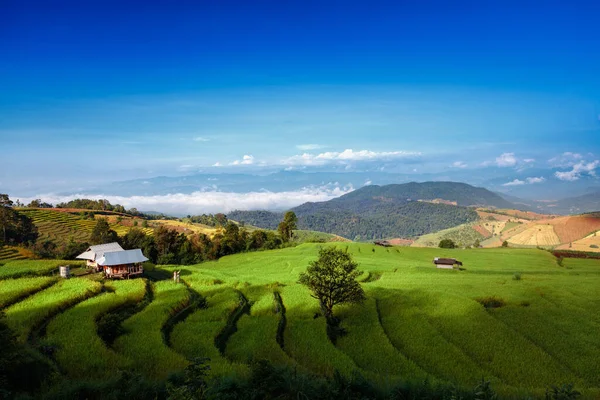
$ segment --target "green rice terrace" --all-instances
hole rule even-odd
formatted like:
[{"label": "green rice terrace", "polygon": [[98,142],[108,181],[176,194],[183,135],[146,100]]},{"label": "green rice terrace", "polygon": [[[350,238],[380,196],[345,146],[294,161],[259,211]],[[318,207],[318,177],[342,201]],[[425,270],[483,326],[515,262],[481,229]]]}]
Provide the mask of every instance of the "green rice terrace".
[{"label": "green rice terrace", "polygon": [[[71,237],[75,240],[84,242],[88,240],[97,221],[94,219],[85,219],[78,213],[73,213],[65,211],[57,211],[54,209],[22,209],[18,211],[32,219],[38,229],[40,236],[39,240],[49,240],[59,242],[66,240]],[[129,227],[124,226],[117,224],[111,224],[111,229],[115,230],[119,235],[124,235],[129,231]],[[152,234],[152,228],[140,228],[147,234]],[[104,217],[100,213],[98,217]]]},{"label": "green rice terrace", "polygon": [[[152,381],[161,382],[184,369],[197,357],[209,358],[210,378],[248,377],[252,363],[262,360],[300,372],[329,378],[361,376],[387,394],[398,382],[444,384],[473,389],[484,377],[502,398],[543,397],[547,387],[569,383],[591,400],[600,396],[600,259],[556,259],[550,252],[534,249],[443,249],[376,246],[356,243],[306,244],[291,248],[239,254],[192,266],[147,266],[147,278],[108,282],[95,273],[64,280],[55,275],[56,266],[74,262],[0,260],[0,307],[18,342],[45,356],[57,371],[50,386],[59,387],[62,382],[104,382],[119,378],[120,370],[133,371]],[[334,311],[346,333],[333,342],[328,338],[326,323],[308,289],[297,283],[299,276],[316,257],[321,246],[347,248],[363,272],[359,279],[368,299],[362,304],[337,306]],[[458,258],[464,264],[460,270],[436,270],[433,257]],[[180,271],[181,283],[172,282],[172,271]]]}]

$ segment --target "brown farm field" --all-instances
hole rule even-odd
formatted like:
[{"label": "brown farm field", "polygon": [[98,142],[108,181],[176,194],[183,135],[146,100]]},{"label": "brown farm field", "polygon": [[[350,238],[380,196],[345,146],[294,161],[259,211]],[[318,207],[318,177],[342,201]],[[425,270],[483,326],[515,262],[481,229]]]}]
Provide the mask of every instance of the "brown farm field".
[{"label": "brown farm field", "polygon": [[553,225],[555,231],[559,238],[561,243],[569,243],[583,238],[594,232],[600,230],[600,217],[584,215],[578,216],[570,216],[562,217],[546,221],[540,221],[540,223],[544,222]]}]

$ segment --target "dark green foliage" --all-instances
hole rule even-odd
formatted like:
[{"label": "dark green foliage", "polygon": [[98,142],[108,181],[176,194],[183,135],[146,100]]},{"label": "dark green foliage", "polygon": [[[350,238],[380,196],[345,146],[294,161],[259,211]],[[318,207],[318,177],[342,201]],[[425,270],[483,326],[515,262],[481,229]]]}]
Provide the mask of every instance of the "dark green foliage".
[{"label": "dark green foliage", "polygon": [[43,202],[42,203],[41,199],[33,199],[27,206],[27,207],[40,208],[53,208],[53,205],[49,203]]},{"label": "dark green foliage", "polygon": [[306,285],[313,294],[311,296],[319,301],[321,309],[328,322],[332,322],[333,314],[333,307],[338,304],[353,303],[360,303],[366,298],[363,290],[356,278],[363,273],[355,268],[359,265],[352,258],[351,254],[346,251],[332,247],[327,247],[320,250],[318,260],[311,262],[305,273],[300,274],[299,283]]},{"label": "dark green foliage", "polygon": [[508,243],[506,240],[502,242],[502,247],[509,247]]},{"label": "dark green foliage", "polygon": [[486,309],[490,309],[503,307],[505,305],[505,301],[501,298],[494,296],[489,296],[485,297],[477,298],[476,301],[483,305]]},{"label": "dark green foliage", "polygon": [[50,240],[46,239],[47,240],[37,241],[32,247],[32,249],[37,256],[42,258],[46,258],[48,259],[57,257],[57,247],[56,243]]},{"label": "dark green foliage", "polygon": [[482,378],[482,381],[478,384],[474,390],[474,400],[497,400],[498,398],[497,394],[494,391],[491,386],[491,382]]},{"label": "dark green foliage", "polygon": [[513,280],[521,280],[521,273],[517,272],[513,274]]},{"label": "dark green foliage", "polygon": [[190,222],[197,223],[213,227],[220,226],[224,226],[227,224],[228,220],[227,216],[221,213],[216,214],[205,214],[193,216],[188,216]]},{"label": "dark green foliage", "polygon": [[[391,237],[414,237],[477,220],[477,213],[470,208],[414,201],[416,199],[427,199],[427,197],[406,197],[401,194],[387,194],[389,185],[362,192],[369,186],[330,201],[317,203],[306,203],[291,210],[298,216],[298,229],[312,230],[331,233],[355,240],[370,240]],[[235,211],[229,214],[231,218],[264,228],[275,229],[284,216],[280,213],[261,211]]]},{"label": "dark green foliage", "polygon": [[90,245],[86,242],[81,242],[75,241],[74,237],[70,237],[68,242],[60,247],[57,251],[58,258],[65,260],[70,260],[75,259],[75,257],[85,251]]},{"label": "dark green foliage", "polygon": [[545,399],[548,400],[573,400],[579,398],[582,394],[574,388],[574,384],[569,383],[567,384],[563,384],[559,386],[553,386],[549,389],[546,390]]},{"label": "dark green foliage", "polygon": [[284,242],[288,242],[292,238],[293,234],[293,230],[297,229],[297,223],[298,219],[296,215],[293,211],[289,211],[285,213],[282,221],[279,224],[277,229]]},{"label": "dark green foliage", "polygon": [[0,246],[7,244],[22,244],[31,245],[38,239],[38,231],[32,220],[27,216],[16,211],[12,208],[13,204],[8,195],[4,194],[0,194]]},{"label": "dark green foliage", "polygon": [[118,240],[118,236],[116,232],[110,228],[108,221],[104,218],[99,218],[91,234],[90,239],[90,243],[93,245],[115,242]]},{"label": "dark green foliage", "polygon": [[207,381],[208,373],[210,370],[208,363],[211,359],[203,358],[196,358],[184,371],[183,381],[179,384],[175,384],[171,383],[167,384],[167,392],[169,400],[187,400],[204,399],[208,386]]},{"label": "dark green foliage", "polygon": [[41,355],[30,348],[17,342],[17,338],[4,321],[4,315],[0,312],[0,399],[7,398],[12,398],[11,393],[26,391],[33,391],[39,388],[42,383],[53,371],[52,367]]},{"label": "dark green foliage", "polygon": [[444,239],[440,241],[438,247],[441,248],[451,249],[456,248],[456,245],[453,240],[449,239]]}]

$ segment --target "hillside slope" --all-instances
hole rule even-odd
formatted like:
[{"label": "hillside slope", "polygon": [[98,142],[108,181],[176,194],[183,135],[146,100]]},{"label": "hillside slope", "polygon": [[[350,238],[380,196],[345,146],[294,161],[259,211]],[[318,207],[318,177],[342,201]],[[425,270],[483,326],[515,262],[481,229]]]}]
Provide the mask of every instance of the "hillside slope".
[{"label": "hillside slope", "polygon": [[[315,230],[332,233],[355,240],[368,240],[395,237],[412,237],[434,232],[477,220],[477,214],[473,209],[464,207],[478,205],[493,207],[511,208],[511,203],[486,189],[474,187],[463,183],[445,182],[426,182],[377,186],[367,186],[335,199],[324,202],[306,203],[292,209],[298,215],[298,228]],[[229,214],[230,218],[264,228],[275,229],[282,217],[281,213],[265,211],[235,211]],[[456,206],[442,203],[454,203]]]}]

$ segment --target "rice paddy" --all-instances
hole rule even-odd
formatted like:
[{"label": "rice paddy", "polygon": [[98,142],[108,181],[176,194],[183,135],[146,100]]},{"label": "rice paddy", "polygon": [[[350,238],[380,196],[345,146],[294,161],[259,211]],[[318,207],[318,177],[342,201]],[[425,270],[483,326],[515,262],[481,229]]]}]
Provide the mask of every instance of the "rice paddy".
[{"label": "rice paddy", "polygon": [[[175,269],[180,270],[183,283],[177,284],[170,280],[151,282],[152,301],[121,323],[124,332],[109,346],[97,334],[97,319],[121,306],[141,301],[145,293],[145,279],[99,283],[84,277],[62,280],[53,276],[0,279],[0,299],[9,325],[24,342],[41,323],[48,322],[40,342],[55,348],[55,361],[68,379],[113,379],[118,369],[132,370],[158,382],[183,369],[196,357],[210,357],[211,376],[247,376],[250,363],[263,359],[291,368],[331,377],[337,372],[348,377],[358,373],[384,390],[399,382],[448,382],[463,387],[472,387],[483,378],[490,380],[495,390],[504,395],[541,397],[549,386],[571,383],[589,399],[600,395],[600,314],[600,260],[564,259],[561,264],[547,251],[536,249],[446,249],[397,247],[385,248],[368,244],[341,243],[333,244],[304,244],[293,248],[235,255],[193,266],[163,267],[166,277]],[[348,249],[364,272],[360,279],[368,297],[364,304],[339,306],[335,311],[346,334],[331,343],[317,302],[304,287],[297,284],[298,276],[317,255],[319,247],[332,245]],[[437,270],[431,261],[435,257],[452,257],[463,261],[463,270]],[[204,301],[180,318],[178,311],[191,306],[191,293],[198,293]],[[29,261],[29,272],[49,271],[47,261]],[[487,298],[501,299],[501,308],[485,308],[482,303]]]}]

